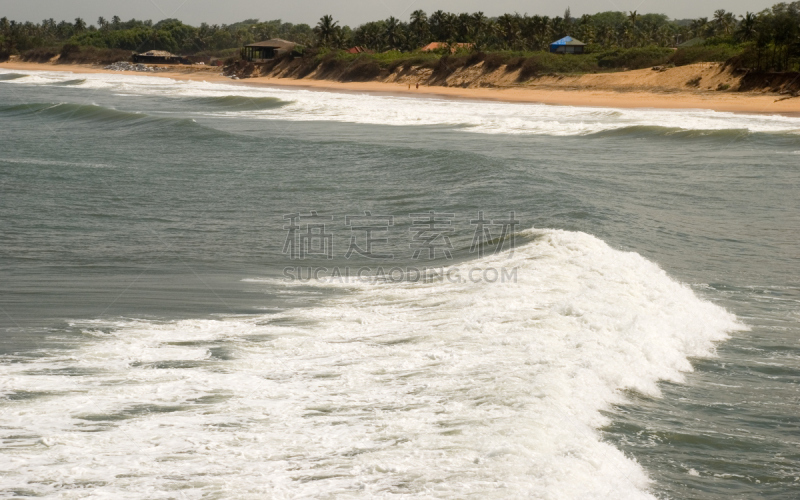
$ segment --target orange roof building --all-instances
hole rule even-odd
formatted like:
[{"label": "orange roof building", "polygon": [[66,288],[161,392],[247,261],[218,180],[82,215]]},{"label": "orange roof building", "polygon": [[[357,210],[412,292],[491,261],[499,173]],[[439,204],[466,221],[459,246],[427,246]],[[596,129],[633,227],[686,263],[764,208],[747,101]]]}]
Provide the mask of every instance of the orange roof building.
[{"label": "orange roof building", "polygon": [[346,50],[346,52],[352,54],[368,53],[372,53],[374,52],[370,50],[360,46],[355,46]]}]

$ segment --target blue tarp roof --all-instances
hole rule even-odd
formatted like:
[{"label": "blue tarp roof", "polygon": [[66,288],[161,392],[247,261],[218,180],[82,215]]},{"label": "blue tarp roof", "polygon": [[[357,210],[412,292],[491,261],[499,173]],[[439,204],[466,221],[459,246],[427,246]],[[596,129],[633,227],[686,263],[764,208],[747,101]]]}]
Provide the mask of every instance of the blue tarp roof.
[{"label": "blue tarp roof", "polygon": [[573,45],[585,45],[584,43],[578,40],[571,37],[571,36],[567,36],[550,44],[550,46]]}]

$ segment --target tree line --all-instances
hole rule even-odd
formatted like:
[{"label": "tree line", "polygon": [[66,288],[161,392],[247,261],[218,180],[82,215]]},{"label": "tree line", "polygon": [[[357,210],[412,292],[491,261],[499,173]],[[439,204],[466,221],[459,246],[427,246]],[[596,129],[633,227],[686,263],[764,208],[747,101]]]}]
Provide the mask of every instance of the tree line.
[{"label": "tree line", "polygon": [[356,46],[377,52],[393,51],[412,52],[432,42],[442,42],[448,44],[467,43],[476,51],[514,51],[525,52],[546,50],[551,41],[570,35],[588,44],[588,52],[641,47],[672,47],[699,37],[706,46],[723,45],[738,47],[752,59],[751,65],[764,69],[792,70],[800,56],[800,1],[781,3],[757,13],[747,12],[739,16],[719,8],[712,17],[675,20],[661,14],[610,11],[576,17],[567,9],[563,16],[552,17],[535,15],[507,14],[491,18],[482,13],[452,13],[439,10],[429,15],[421,10],[414,11],[406,22],[393,17],[363,24],[354,29],[340,24],[330,15],[323,16],[315,26],[287,23],[277,20],[262,22],[252,19],[228,25],[211,25],[204,23],[197,27],[187,25],[176,19],[166,19],[159,22],[99,18],[94,26],[78,18],[73,22],[45,20],[40,23],[16,23],[5,18],[0,19],[0,49],[12,54],[34,48],[67,43],[76,45],[137,51],[156,49],[185,54],[231,51],[251,42],[273,38],[283,38],[307,47],[326,49],[345,49]]},{"label": "tree line", "polygon": [[122,21],[117,15],[109,19],[100,16],[95,25],[89,25],[80,17],[71,22],[47,19],[38,24],[30,22],[18,23],[3,17],[0,21],[0,50],[13,54],[36,48],[58,46],[66,43],[79,46],[89,46],[104,49],[121,49],[135,51],[164,50],[178,54],[191,54],[239,49],[244,44],[272,38],[283,38],[304,45],[313,45],[315,41],[313,29],[309,25],[287,23],[277,20],[262,22],[252,19],[228,25],[220,25],[203,23],[198,27],[187,25],[177,19],[167,19],[154,23],[150,20],[136,20]]}]

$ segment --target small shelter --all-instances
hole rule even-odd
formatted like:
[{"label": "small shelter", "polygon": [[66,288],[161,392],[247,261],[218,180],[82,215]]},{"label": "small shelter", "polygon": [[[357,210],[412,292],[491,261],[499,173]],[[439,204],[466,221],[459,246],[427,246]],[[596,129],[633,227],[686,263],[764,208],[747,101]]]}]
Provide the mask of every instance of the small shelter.
[{"label": "small shelter", "polygon": [[292,52],[296,48],[296,43],[280,39],[272,39],[255,43],[245,46],[242,50],[242,58],[251,62],[263,62],[273,59],[279,55]]},{"label": "small shelter", "polygon": [[190,61],[184,57],[175,55],[167,51],[158,50],[155,50],[133,55],[133,63],[154,64],[190,64]]},{"label": "small shelter", "polygon": [[551,53],[564,54],[583,54],[585,49],[586,44],[569,36],[567,36],[550,44],[549,47]]}]

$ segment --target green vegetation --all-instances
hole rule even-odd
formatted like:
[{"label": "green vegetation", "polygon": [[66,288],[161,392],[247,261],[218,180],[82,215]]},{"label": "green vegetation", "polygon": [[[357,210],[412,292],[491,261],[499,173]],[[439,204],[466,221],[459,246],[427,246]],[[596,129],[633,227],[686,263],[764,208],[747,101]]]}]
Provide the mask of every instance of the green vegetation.
[{"label": "green vegetation", "polygon": [[17,23],[4,18],[0,19],[0,51],[9,54],[23,54],[30,50],[46,48],[59,52],[61,47],[66,44],[103,49],[119,49],[131,52],[141,52],[149,50],[164,50],[179,54],[215,56],[221,57],[233,55],[242,45],[270,38],[283,38],[307,45],[314,44],[314,34],[311,27],[304,24],[296,25],[278,20],[263,22],[253,19],[229,25],[209,25],[204,23],[197,27],[190,26],[176,19],[166,19],[156,23],[133,19],[123,22],[116,15],[109,21],[99,17],[96,26],[90,26],[80,17],[72,23],[64,21],[57,23],[51,18],[38,23]]},{"label": "green vegetation", "polygon": [[[143,51],[155,49],[202,57],[231,57],[243,45],[259,40],[282,38],[309,48],[305,56],[310,64],[338,64],[344,61],[371,68],[368,72],[411,64],[434,64],[441,58],[470,57],[447,49],[432,53],[421,53],[419,49],[431,42],[441,42],[452,48],[463,42],[489,67],[510,63],[526,73],[606,71],[624,68],[638,68],[670,62],[677,65],[706,61],[735,61],[737,66],[770,71],[787,71],[800,69],[800,1],[780,3],[759,13],[738,15],[718,9],[712,18],[671,20],[664,15],[609,11],[573,18],[568,8],[562,17],[509,14],[490,19],[480,12],[459,14],[437,11],[429,15],[420,10],[413,12],[407,22],[394,18],[366,23],[353,29],[340,25],[330,14],[322,17],[316,27],[273,21],[262,22],[252,19],[229,25],[211,25],[189,26],[176,19],[166,19],[159,22],[99,18],[94,26],[79,18],[73,22],[46,20],[39,23],[19,23],[0,18],[0,58],[22,53],[30,60],[44,60],[48,53],[60,54],[64,45],[95,48],[94,57],[105,57],[103,50]],[[551,56],[546,53],[549,43],[568,34],[587,43],[587,54],[579,56]],[[370,56],[337,53],[354,45],[375,53]],[[669,49],[694,38],[701,38],[702,42],[692,47],[680,48],[670,57]]]}]

